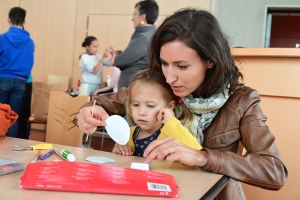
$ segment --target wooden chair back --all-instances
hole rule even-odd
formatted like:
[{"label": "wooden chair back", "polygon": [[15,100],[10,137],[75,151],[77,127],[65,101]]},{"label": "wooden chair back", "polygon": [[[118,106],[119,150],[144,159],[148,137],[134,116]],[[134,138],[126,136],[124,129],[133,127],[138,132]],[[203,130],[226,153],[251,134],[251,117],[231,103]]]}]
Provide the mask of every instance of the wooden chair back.
[{"label": "wooden chair back", "polygon": [[35,121],[33,120],[42,121],[47,121],[47,117],[49,101],[50,92],[48,90],[48,86],[46,83],[38,82],[33,82],[32,85],[32,99],[31,114],[32,116],[30,121]]},{"label": "wooden chair back", "polygon": [[65,90],[66,84],[61,83],[49,85],[49,84],[41,82],[33,82],[32,85],[32,107],[31,105],[32,111],[31,111],[33,119],[33,120],[30,121],[47,121],[48,109],[49,105],[50,93],[52,91],[67,91]]},{"label": "wooden chair back", "polygon": [[66,93],[58,91],[52,91],[50,95],[50,100],[49,104],[47,125],[46,134],[46,142],[49,143],[59,144],[77,147],[81,147],[82,143],[83,135],[84,133],[79,130],[72,122],[78,111],[82,105],[90,100],[90,96],[78,96],[74,98]]}]

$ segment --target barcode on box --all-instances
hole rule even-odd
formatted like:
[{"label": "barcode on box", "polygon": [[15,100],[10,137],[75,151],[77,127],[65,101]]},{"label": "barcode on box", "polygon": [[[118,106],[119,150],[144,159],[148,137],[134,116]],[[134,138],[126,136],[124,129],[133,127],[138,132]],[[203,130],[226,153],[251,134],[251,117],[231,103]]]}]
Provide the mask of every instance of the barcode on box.
[{"label": "barcode on box", "polygon": [[169,186],[169,185],[155,183],[147,182],[148,190],[157,191],[164,191],[171,192],[171,190]]}]

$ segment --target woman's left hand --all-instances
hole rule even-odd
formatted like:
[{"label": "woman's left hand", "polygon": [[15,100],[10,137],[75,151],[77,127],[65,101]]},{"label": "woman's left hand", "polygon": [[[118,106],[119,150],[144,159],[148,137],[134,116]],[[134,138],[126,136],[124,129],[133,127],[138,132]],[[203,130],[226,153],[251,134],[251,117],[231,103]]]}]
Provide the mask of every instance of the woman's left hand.
[{"label": "woman's left hand", "polygon": [[171,137],[166,137],[168,138],[159,139],[152,142],[146,149],[144,153],[145,161],[145,163],[149,163],[153,160],[155,159],[162,160],[166,159],[166,163],[167,161],[170,165],[171,164],[176,161],[178,161],[186,165],[191,166],[202,166],[206,164],[207,160],[207,153],[204,151],[200,151],[196,149],[191,148],[185,145]]}]

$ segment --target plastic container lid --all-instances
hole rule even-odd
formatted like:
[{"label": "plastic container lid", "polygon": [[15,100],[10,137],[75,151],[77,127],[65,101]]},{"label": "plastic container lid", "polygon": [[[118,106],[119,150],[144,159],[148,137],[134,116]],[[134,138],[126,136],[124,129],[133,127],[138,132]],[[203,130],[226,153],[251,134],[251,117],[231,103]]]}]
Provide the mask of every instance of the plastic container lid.
[{"label": "plastic container lid", "polygon": [[70,162],[74,162],[76,159],[75,155],[73,154],[69,154],[67,157],[67,158]]}]

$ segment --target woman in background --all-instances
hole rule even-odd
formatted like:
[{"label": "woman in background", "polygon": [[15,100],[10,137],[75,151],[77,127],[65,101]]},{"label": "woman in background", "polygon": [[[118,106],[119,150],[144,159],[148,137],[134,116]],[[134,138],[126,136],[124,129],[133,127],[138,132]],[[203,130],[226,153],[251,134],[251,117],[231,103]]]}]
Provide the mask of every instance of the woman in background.
[{"label": "woman in background", "polygon": [[120,80],[119,78],[118,88],[125,87],[129,87],[130,78],[137,72],[141,70],[146,68],[148,63],[147,49],[148,43],[153,34],[156,29],[154,24],[158,17],[159,8],[156,2],[152,0],[144,0],[139,2],[135,5],[134,12],[132,18],[135,30],[126,49],[119,55],[116,55],[114,49],[110,47],[110,50],[114,55],[111,60],[111,66],[117,66],[121,71]]},{"label": "woman in background", "polygon": [[102,76],[103,68],[104,64],[105,66],[104,59],[109,56],[108,51],[105,52],[101,58],[101,56],[97,54],[98,50],[98,42],[96,38],[92,36],[87,36],[82,44],[82,47],[85,47],[86,51],[86,52],[80,55],[80,64],[79,64],[82,74],[81,83],[79,89],[79,95],[85,95],[89,96],[94,91],[98,89],[102,81]]}]

